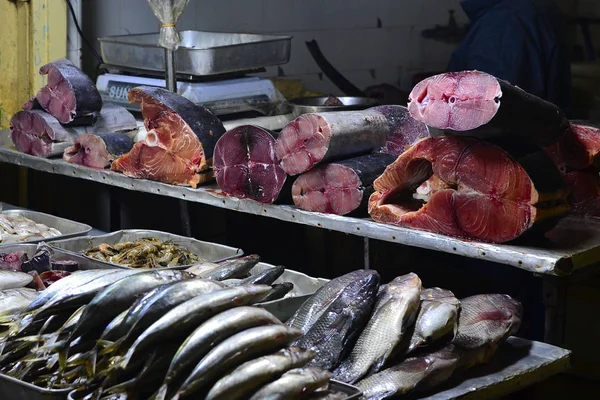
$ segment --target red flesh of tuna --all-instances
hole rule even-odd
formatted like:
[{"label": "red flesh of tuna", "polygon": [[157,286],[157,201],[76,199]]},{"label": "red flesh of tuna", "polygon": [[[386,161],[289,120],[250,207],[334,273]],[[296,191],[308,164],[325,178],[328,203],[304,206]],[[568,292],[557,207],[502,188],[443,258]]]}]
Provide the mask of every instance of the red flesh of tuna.
[{"label": "red flesh of tuna", "polygon": [[496,114],[500,106],[498,99],[502,94],[500,85],[495,77],[477,71],[467,73],[463,72],[438,75],[424,80],[415,86],[410,95],[410,101],[408,108],[412,116],[430,126],[440,129],[449,129],[459,131],[465,131],[475,129],[489,122]]},{"label": "red flesh of tuna", "polygon": [[107,150],[104,141],[98,136],[91,134],[85,134],[78,137],[74,145],[66,149],[63,155],[63,159],[68,162],[87,166],[92,168],[103,169],[108,166],[113,159]]},{"label": "red flesh of tuna", "polygon": [[376,151],[385,145],[388,131],[388,124],[386,118],[379,112],[366,110],[360,111],[325,112],[318,114],[305,114],[300,116],[286,126],[281,132],[277,139],[275,148],[277,155],[281,161],[281,165],[285,172],[291,175],[296,175],[307,171],[314,166],[320,163],[337,159],[347,158]]},{"label": "red flesh of tuna", "polygon": [[14,144],[20,152],[36,156],[53,156],[61,154],[66,147],[74,142],[77,133],[72,131],[68,131],[52,116],[41,110],[33,110],[29,111],[18,111],[11,119],[11,138]]},{"label": "red flesh of tuna", "polygon": [[195,188],[201,181],[201,177],[198,172],[205,170],[209,167],[200,141],[189,125],[174,111],[157,102],[152,97],[137,89],[132,89],[129,93],[129,102],[140,105],[144,123],[148,132],[145,139],[135,144],[131,151],[115,160],[111,165],[112,170],[123,172],[127,176],[149,179],[177,185],[188,185]]},{"label": "red flesh of tuna", "polygon": [[[454,137],[432,137],[419,142],[401,156],[374,182],[375,192],[369,200],[369,214],[377,221],[458,237],[476,239],[481,241],[501,243],[515,239],[539,221],[564,214],[569,210],[566,204],[566,191],[559,188],[549,193],[540,193],[523,167],[501,148],[479,140]],[[426,203],[419,201],[419,197],[429,199]],[[421,194],[413,194],[418,187]]]},{"label": "red flesh of tuna", "polygon": [[571,129],[566,132],[557,143],[545,149],[556,164],[562,170],[582,170],[592,165],[596,156],[600,153],[600,128],[593,126],[574,123],[571,123]]},{"label": "red flesh of tuna", "polygon": [[262,128],[254,126],[241,126],[228,131],[220,138],[215,147],[213,167],[215,177],[220,188],[227,194],[241,198],[249,198],[264,203],[272,203],[277,199],[286,179],[286,174],[280,166],[275,153],[275,140],[271,134]]},{"label": "red flesh of tuna", "polygon": [[573,209],[573,213],[576,215],[599,218],[600,216],[600,187],[598,173],[592,169],[582,171],[573,171],[563,174],[564,178],[570,189],[569,199]]}]

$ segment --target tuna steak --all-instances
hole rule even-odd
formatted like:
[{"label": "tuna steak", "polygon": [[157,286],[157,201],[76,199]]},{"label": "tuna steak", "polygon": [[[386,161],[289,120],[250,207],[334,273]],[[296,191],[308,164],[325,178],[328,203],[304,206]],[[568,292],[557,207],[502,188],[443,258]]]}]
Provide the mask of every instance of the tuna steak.
[{"label": "tuna steak", "polygon": [[379,152],[392,155],[396,157],[400,155],[416,142],[421,139],[429,136],[429,130],[427,126],[411,116],[407,108],[399,105],[385,105],[372,108],[368,110],[379,112],[386,118],[388,125],[388,130],[386,142]]},{"label": "tuna steak", "polygon": [[278,197],[285,183],[287,175],[280,166],[275,153],[275,139],[269,131],[256,126],[244,125],[235,128],[225,133],[215,145],[213,169],[217,183],[223,192],[239,198],[249,198],[264,203],[273,203]]},{"label": "tuna steak", "polygon": [[551,146],[546,148],[547,152],[560,169],[564,171],[571,170],[582,170],[594,164],[597,156],[600,152],[600,127],[594,125],[586,122],[571,122],[571,128],[561,138],[560,140]]},{"label": "tuna steak", "polygon": [[307,114],[301,115],[284,128],[277,139],[275,148],[283,169],[287,174],[296,175],[307,171],[319,163],[370,153],[379,149],[385,145],[388,129],[387,120],[382,114],[374,111],[343,111],[341,112],[327,112],[316,114]]},{"label": "tuna steak", "polygon": [[413,117],[431,127],[443,130],[449,133],[473,136],[482,138],[495,137],[512,137],[525,140],[543,146],[553,145],[570,126],[563,112],[556,106],[491,75],[477,71],[464,71],[455,73],[447,73],[427,78],[416,85],[409,96],[409,111]]},{"label": "tuna steak", "polygon": [[569,195],[569,201],[573,209],[573,214],[588,217],[600,217],[600,183],[598,174],[592,167],[582,171],[573,171],[565,173],[563,176],[570,190]]},{"label": "tuna steak", "polygon": [[131,150],[133,146],[133,142],[131,138],[123,133],[98,133],[96,134],[83,134],[76,139],[74,145],[64,150],[63,159],[68,162],[87,166],[92,168],[103,169],[109,166],[112,161]]},{"label": "tuna steak", "polygon": [[218,139],[225,133],[225,129],[219,119],[207,109],[188,100],[181,96],[161,88],[141,86],[129,91],[129,103],[140,104],[145,126],[148,132],[145,139],[135,144],[130,152],[116,159],[111,165],[111,169],[135,178],[144,178],[171,184],[197,186],[208,174],[199,174],[211,168],[214,148]]},{"label": "tuna steak", "polygon": [[53,116],[41,110],[35,108],[29,111],[19,111],[11,118],[11,137],[14,144],[20,151],[30,155],[49,157],[63,154],[64,150],[73,144],[78,136],[88,133],[121,132],[133,132],[138,128],[135,119],[123,106],[106,105],[102,110],[93,126],[65,127]]},{"label": "tuna steak", "polygon": [[369,199],[369,214],[377,221],[458,237],[496,243],[501,243],[515,239],[538,223],[545,222],[540,228],[548,228],[569,210],[565,184],[557,168],[543,151],[524,145],[506,150],[496,145],[475,139],[455,137],[430,137],[419,142],[397,159],[374,183],[375,192]]},{"label": "tuna steak", "polygon": [[102,99],[93,81],[70,61],[63,58],[40,67],[40,74],[48,76],[47,85],[39,90],[36,97],[42,108],[52,115],[61,123],[66,124],[70,123],[85,124],[93,122],[95,116],[102,108]]},{"label": "tuna steak", "polygon": [[393,155],[377,153],[323,165],[304,173],[297,178],[292,187],[293,202],[300,208],[304,210],[341,215],[366,207],[369,197],[373,191],[373,182],[395,159]]}]

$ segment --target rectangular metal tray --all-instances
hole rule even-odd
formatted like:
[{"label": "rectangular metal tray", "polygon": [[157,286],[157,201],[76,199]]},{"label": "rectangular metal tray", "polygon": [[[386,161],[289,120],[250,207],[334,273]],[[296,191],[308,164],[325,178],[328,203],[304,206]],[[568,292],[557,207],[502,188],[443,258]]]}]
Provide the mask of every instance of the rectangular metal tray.
[{"label": "rectangular metal tray", "polygon": [[[319,278],[314,278],[297,271],[286,269],[284,272],[274,283],[290,282],[294,284],[294,288],[282,299],[261,303],[260,306],[270,312],[282,321],[287,321],[304,302],[322,286],[330,280]],[[251,275],[257,274],[266,269],[274,267],[273,265],[261,262],[250,271]]]},{"label": "rectangular metal tray", "polygon": [[[196,239],[159,231],[149,230],[120,230],[105,235],[95,236],[90,236],[75,238],[53,242],[49,245],[54,248],[60,248],[69,252],[81,255],[86,258],[112,267],[118,266],[124,268],[129,268],[129,267],[94,259],[83,254],[87,250],[103,243],[112,244],[129,241],[134,241],[141,238],[148,237],[154,237],[162,241],[170,241],[187,249],[200,257],[205,261],[212,262],[216,262],[225,260],[243,255],[243,250],[215,243],[201,241]],[[191,265],[174,267],[172,269],[186,269]]]},{"label": "rectangular metal tray", "polygon": [[358,388],[352,385],[346,384],[346,383],[334,380],[331,380],[329,386],[329,390],[343,393],[347,395],[346,400],[359,399],[363,393]]},{"label": "rectangular metal tray", "polygon": [[[286,36],[265,35],[238,33],[223,33],[187,30],[181,32],[182,40],[179,48],[176,52],[176,63],[177,73],[198,76],[215,75],[250,70],[287,63],[290,58],[292,37]],[[164,71],[164,49],[158,46],[159,33],[111,36],[99,38],[102,56],[104,63],[112,65],[154,71]]]},{"label": "rectangular metal tray", "polygon": [[[52,260],[62,261],[63,260],[71,260],[77,262],[80,270],[101,269],[108,269],[119,268],[126,269],[123,266],[107,264],[90,258],[85,256],[67,251],[60,248],[50,246],[53,252]],[[30,259],[33,256],[39,244],[32,244],[28,243],[26,244],[13,244],[0,248],[0,253],[24,252]]]},{"label": "rectangular metal tray", "polygon": [[67,399],[68,393],[72,390],[68,389],[63,389],[57,390],[45,389],[34,385],[0,373],[0,399],[5,400],[63,400]]},{"label": "rectangular metal tray", "polygon": [[[32,243],[47,242],[85,235],[92,230],[92,227],[86,224],[81,223],[43,213],[29,210],[17,210],[13,209],[2,211],[2,214],[14,217],[15,216],[20,215],[33,221],[59,230],[62,234],[58,236],[36,240],[32,240],[20,242],[21,243]],[[14,243],[8,244],[0,244],[0,249],[1,249]]]}]

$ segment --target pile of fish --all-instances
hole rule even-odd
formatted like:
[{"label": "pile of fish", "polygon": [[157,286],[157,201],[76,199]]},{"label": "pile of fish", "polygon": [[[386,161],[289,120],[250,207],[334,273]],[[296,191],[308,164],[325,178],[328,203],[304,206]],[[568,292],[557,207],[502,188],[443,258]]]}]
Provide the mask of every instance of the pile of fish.
[{"label": "pile of fish", "polygon": [[[30,259],[25,252],[20,251],[13,253],[0,253],[0,270],[29,274],[32,278],[22,286],[25,286],[32,282],[34,286],[37,290],[44,290],[53,283],[79,270],[79,265],[77,261],[69,259],[54,259],[54,253],[52,249],[44,243],[40,243],[35,252]],[[0,283],[1,288],[3,283]]]},{"label": "pile of fish", "polygon": [[36,240],[60,236],[61,232],[54,228],[51,228],[43,224],[37,223],[20,215],[16,216],[11,216],[1,213],[0,214],[0,244],[17,243],[32,240]]},{"label": "pile of fish", "polygon": [[156,238],[149,237],[136,240],[132,242],[124,242],[112,244],[103,243],[84,252],[85,255],[98,260],[112,263],[134,268],[155,268],[181,266],[191,265],[201,261],[200,257],[179,245],[169,241],[163,242]]},{"label": "pile of fish", "polygon": [[334,379],[356,385],[363,392],[363,399],[384,399],[421,390],[431,389],[464,370],[488,361],[504,340],[519,329],[522,316],[522,305],[508,295],[492,294],[478,295],[459,300],[450,291],[439,288],[423,289],[421,281],[414,272],[401,276],[382,286],[376,271],[359,270],[334,279],[321,288],[302,305],[285,325],[302,331],[304,335],[292,345],[314,351],[316,355],[308,365],[332,371]]},{"label": "pile of fish", "polygon": [[109,269],[78,272],[58,282],[43,292],[21,312],[0,318],[0,326],[4,329],[1,343],[0,372],[42,387],[56,389],[74,389],[74,398],[97,399],[177,399],[202,397],[208,399],[325,398],[336,399],[344,396],[329,391],[328,386],[332,373],[309,364],[316,356],[315,352],[291,344],[302,337],[302,330],[287,326],[259,305],[275,290],[270,285],[283,271],[279,267],[240,281],[230,281],[244,277],[257,260],[257,256],[247,256],[216,269],[208,265],[200,265],[192,271],[160,270]]},{"label": "pile of fish", "polygon": [[103,105],[102,98],[92,80],[71,62],[66,59],[60,59],[40,67],[40,74],[48,76],[47,85],[40,89],[35,97],[26,102],[22,111],[17,112],[11,119],[10,127],[12,143],[21,151],[28,154],[44,157],[63,156],[66,161],[102,169],[108,166],[117,157],[129,151],[133,145],[132,139],[137,130],[137,124],[132,114],[122,107],[111,105]]}]

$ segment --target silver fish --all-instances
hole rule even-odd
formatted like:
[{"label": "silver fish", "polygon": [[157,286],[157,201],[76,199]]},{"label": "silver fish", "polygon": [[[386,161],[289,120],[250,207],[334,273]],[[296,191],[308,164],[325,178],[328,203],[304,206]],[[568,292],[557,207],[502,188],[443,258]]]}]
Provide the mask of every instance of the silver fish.
[{"label": "silver fish", "polygon": [[118,281],[108,286],[96,295],[92,299],[86,307],[76,327],[69,338],[74,339],[96,329],[105,327],[110,321],[120,313],[126,310],[140,297],[149,291],[157,287],[173,281],[177,281],[191,277],[190,273],[174,270],[161,270],[153,271],[143,272]]},{"label": "silver fish", "polygon": [[39,294],[36,290],[24,288],[14,288],[0,291],[0,313],[3,315],[10,315],[18,313],[24,310]]},{"label": "silver fish", "polygon": [[315,392],[308,397],[306,398],[309,400],[344,400],[348,398],[348,394],[345,393],[328,390],[321,390]]},{"label": "silver fish", "polygon": [[379,293],[372,316],[357,341],[350,355],[339,367],[334,373],[334,378],[347,383],[353,383],[365,376],[379,371],[390,357],[402,339],[409,326],[413,324],[419,309],[422,282],[414,272],[409,274],[397,277],[387,285],[385,290]]},{"label": "silver fish", "polygon": [[420,347],[428,345],[451,333],[456,334],[457,326],[458,314],[460,303],[451,291],[439,288],[430,288],[422,291],[421,296],[421,307],[415,325],[415,329],[411,338],[407,353],[409,353]]},{"label": "silver fish", "polygon": [[243,279],[238,279],[232,278],[234,279],[229,279],[221,281],[220,282],[224,285],[228,287],[231,287],[238,286],[242,283]]},{"label": "silver fish", "polygon": [[120,339],[121,326],[127,314],[131,309],[132,308],[123,311],[115,317],[113,319],[105,328],[100,337],[99,341],[114,341]]},{"label": "silver fish", "polygon": [[144,331],[131,346],[118,367],[125,369],[131,360],[154,344],[160,342],[165,338],[172,337],[176,335],[188,335],[200,324],[216,314],[225,310],[239,306],[246,305],[255,301],[269,291],[270,287],[265,285],[250,285],[231,288],[227,288],[214,292],[202,294],[177,306],[169,311]]},{"label": "silver fish", "polygon": [[453,345],[449,345],[444,348],[434,353],[415,358],[408,359],[393,367],[386,369],[358,382],[356,385],[362,392],[362,399],[367,400],[379,400],[386,399],[409,393],[418,388],[428,389],[447,380],[458,366],[461,351],[456,349]]},{"label": "silver fish", "polygon": [[87,270],[74,273],[54,283],[45,290],[30,304],[26,311],[32,311],[41,307],[53,297],[62,291],[81,286],[97,278],[105,275],[123,271],[123,269],[99,269],[95,270]]},{"label": "silver fish", "polygon": [[295,369],[287,372],[280,378],[258,390],[249,400],[289,400],[302,398],[322,387],[328,383],[331,377],[331,373],[317,368],[305,368],[301,369]]},{"label": "silver fish", "polygon": [[296,346],[313,350],[316,354],[315,359],[308,365],[322,368],[327,370],[331,370],[336,367],[343,356],[363,329],[369,318],[376,299],[380,278],[376,271],[368,270],[361,274],[359,278],[344,288],[341,294],[316,321],[308,330],[303,337],[293,344]]},{"label": "silver fish", "polygon": [[125,348],[132,344],[141,333],[166,313],[177,306],[199,295],[216,291],[221,289],[225,286],[218,282],[196,278],[174,282],[161,286],[148,293],[131,307],[130,311],[125,317],[121,325],[115,334],[119,332],[124,332],[121,338],[113,345],[106,347],[104,351],[106,353],[115,351],[121,348]]},{"label": "silver fish", "polygon": [[270,325],[283,325],[280,321],[270,313],[262,308],[243,306],[231,309],[220,313],[209,319],[197,328],[193,332],[182,344],[173,358],[168,371],[164,380],[162,391],[167,390],[169,384],[181,376],[187,376],[192,371],[194,367],[214,346],[233,335],[247,329],[259,326]]},{"label": "silver fish", "polygon": [[274,283],[285,271],[285,267],[281,266],[274,266],[276,267],[269,268],[258,273],[254,274],[247,278],[242,280],[241,284],[265,284],[270,285]]},{"label": "silver fish", "polygon": [[369,275],[369,271],[365,270],[357,270],[334,279],[327,283],[316,291],[311,297],[307,299],[304,303],[290,319],[286,323],[287,325],[301,330],[305,333],[313,326],[315,322],[339,296],[340,297],[348,285]]},{"label": "silver fish", "polygon": [[4,270],[0,270],[0,290],[12,289],[25,287],[33,281],[33,277],[26,273],[21,272]]},{"label": "silver fish", "polygon": [[209,275],[213,272],[221,268],[221,265],[217,263],[205,262],[202,262],[195,264],[185,270],[190,273],[191,273],[197,277],[201,277]]},{"label": "silver fish", "polygon": [[196,392],[214,383],[224,373],[255,357],[275,351],[284,347],[302,335],[301,331],[281,325],[270,325],[251,328],[236,334],[223,341],[208,353],[196,366],[192,372],[170,400],[176,400]]},{"label": "silver fish", "polygon": [[314,352],[294,347],[290,347],[281,350],[273,354],[261,357],[244,363],[222,378],[215,384],[206,396],[205,400],[235,400],[246,399],[255,391],[275,378],[292,369],[303,367],[314,357]]},{"label": "silver fish", "polygon": [[223,262],[217,270],[209,274],[200,276],[204,278],[220,281],[233,278],[242,278],[246,276],[254,266],[260,262],[260,257],[257,255],[249,255],[232,260]]},{"label": "silver fish", "polygon": [[272,289],[262,300],[261,298],[261,303],[278,300],[284,298],[290,291],[294,289],[294,284],[291,282],[283,282],[279,284],[273,284]]}]

